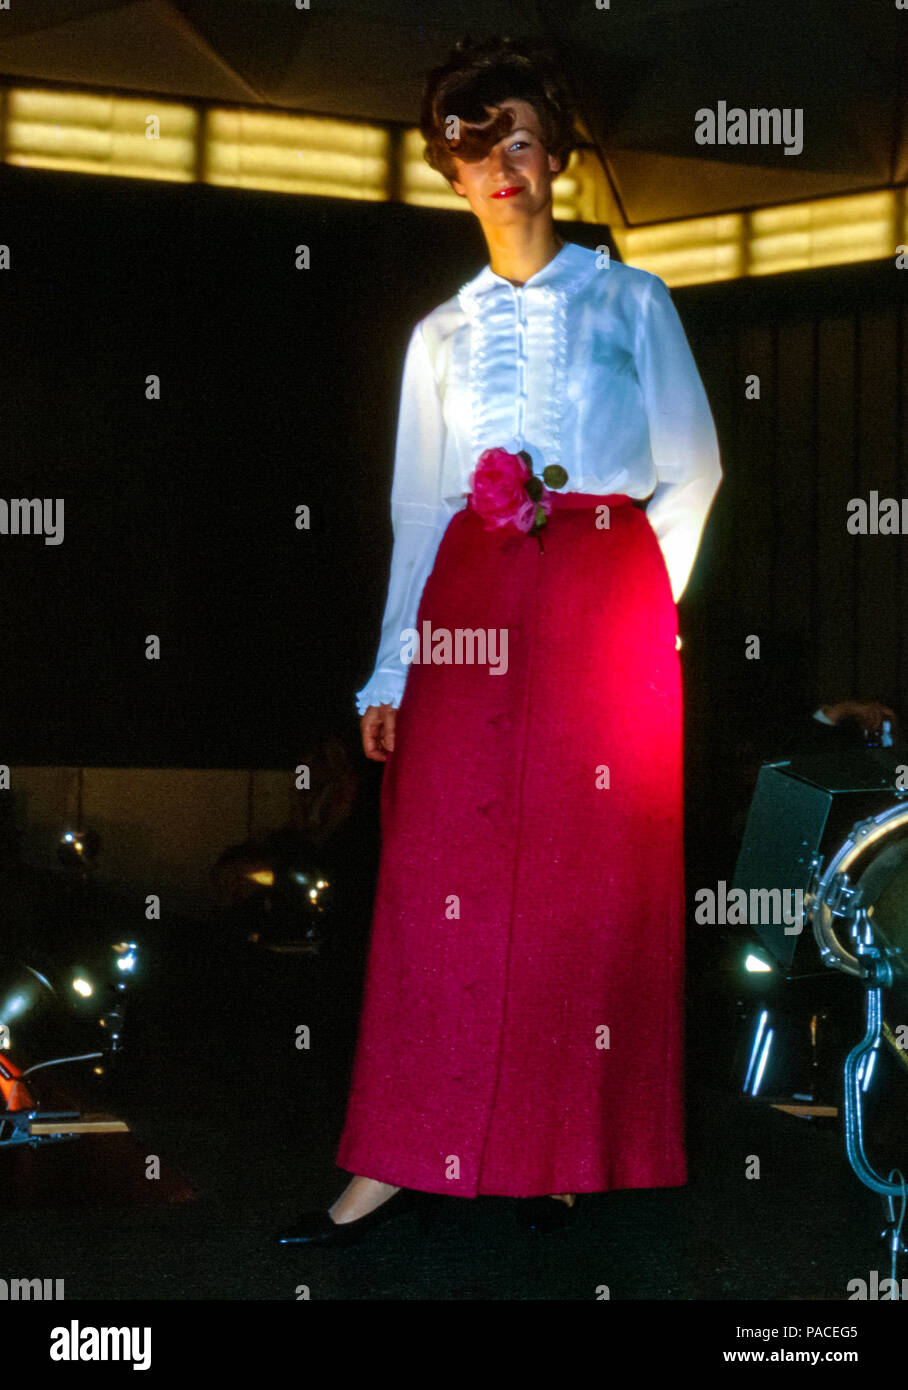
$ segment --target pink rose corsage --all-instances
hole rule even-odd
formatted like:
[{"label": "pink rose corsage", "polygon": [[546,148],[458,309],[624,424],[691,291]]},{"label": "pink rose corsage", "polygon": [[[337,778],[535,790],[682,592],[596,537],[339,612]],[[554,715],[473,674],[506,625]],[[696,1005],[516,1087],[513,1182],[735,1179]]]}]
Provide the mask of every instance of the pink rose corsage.
[{"label": "pink rose corsage", "polygon": [[568,480],[568,473],[558,465],[547,465],[540,477],[533,473],[531,457],[525,450],[513,455],[502,448],[490,448],[483,452],[469,480],[471,490],[469,505],[481,517],[485,530],[506,528],[528,535],[535,534],[543,551],[541,532],[552,510],[550,489],[560,489]]}]

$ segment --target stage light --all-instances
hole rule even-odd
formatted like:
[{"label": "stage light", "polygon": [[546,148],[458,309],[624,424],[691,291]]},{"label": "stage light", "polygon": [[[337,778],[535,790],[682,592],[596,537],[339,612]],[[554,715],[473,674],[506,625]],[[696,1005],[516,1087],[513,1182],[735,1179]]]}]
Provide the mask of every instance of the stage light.
[{"label": "stage light", "polygon": [[72,983],[73,990],[82,997],[86,998],[91,996],[94,992],[92,984],[84,978],[80,976],[75,978]]},{"label": "stage light", "polygon": [[135,970],[137,963],[137,944],[133,942],[121,942],[111,947],[117,957],[116,962],[117,967],[121,972],[130,973]]},{"label": "stage light", "polygon": [[66,831],[61,835],[57,848],[57,860],[69,869],[78,869],[83,873],[97,861],[101,845],[101,841],[97,833],[89,829],[76,832]]},{"label": "stage light", "polygon": [[0,1024],[8,1026],[11,1020],[20,1018],[49,995],[53,995],[54,991],[47,979],[39,972],[27,966],[13,966],[15,983],[9,982],[5,990],[0,991]]},{"label": "stage light", "polygon": [[27,1006],[25,998],[22,994],[16,994],[7,1000],[0,1011],[4,1020],[16,1017],[22,1013]]},{"label": "stage light", "polygon": [[765,957],[750,950],[747,955],[744,962],[745,971],[756,973],[762,973],[771,972],[773,968],[771,964]]}]

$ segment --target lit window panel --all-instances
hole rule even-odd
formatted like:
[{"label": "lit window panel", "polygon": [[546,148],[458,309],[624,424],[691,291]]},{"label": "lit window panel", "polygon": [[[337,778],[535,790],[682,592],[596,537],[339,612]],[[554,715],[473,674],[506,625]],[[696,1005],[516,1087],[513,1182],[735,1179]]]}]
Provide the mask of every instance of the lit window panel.
[{"label": "lit window panel", "polygon": [[892,257],[905,223],[899,195],[895,190],[881,190],[866,194],[818,200],[755,210],[751,214],[687,220],[634,229],[614,230],[623,259],[661,276],[669,285],[676,286],[750,276],[776,274],[817,267]]},{"label": "lit window panel", "polygon": [[880,259],[893,254],[898,237],[899,210],[895,191],[890,190],[842,198],[823,199],[812,202],[755,211],[750,218],[749,260],[751,274],[765,274],[828,265]]},{"label": "lit window panel", "polygon": [[388,198],[389,170],[389,135],[385,128],[367,124],[245,110],[212,109],[207,116],[205,144],[205,178],[208,183],[278,192],[372,200]]},{"label": "lit window panel", "polygon": [[40,89],[12,88],[8,93],[5,145],[6,162],[23,167],[188,182],[195,178],[198,116],[194,108],[154,97],[136,98]]},{"label": "lit window panel", "polygon": [[613,233],[623,260],[661,277],[670,287],[738,278],[745,273],[745,218],[739,214],[693,219],[632,229],[614,229]]}]

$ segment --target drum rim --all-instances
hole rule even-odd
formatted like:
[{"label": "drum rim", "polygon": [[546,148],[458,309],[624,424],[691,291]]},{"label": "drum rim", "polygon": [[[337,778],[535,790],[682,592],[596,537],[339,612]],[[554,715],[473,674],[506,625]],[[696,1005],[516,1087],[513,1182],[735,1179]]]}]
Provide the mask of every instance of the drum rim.
[{"label": "drum rim", "polygon": [[908,828],[908,798],[898,801],[875,816],[856,821],[823,871],[809,906],[809,914],[815,936],[827,965],[837,966],[848,973],[863,975],[865,970],[857,957],[843,945],[836,934],[835,923],[840,920],[829,905],[828,896],[839,875],[846,873],[850,875],[855,862],[869,849],[888,837],[891,832],[903,824]]}]

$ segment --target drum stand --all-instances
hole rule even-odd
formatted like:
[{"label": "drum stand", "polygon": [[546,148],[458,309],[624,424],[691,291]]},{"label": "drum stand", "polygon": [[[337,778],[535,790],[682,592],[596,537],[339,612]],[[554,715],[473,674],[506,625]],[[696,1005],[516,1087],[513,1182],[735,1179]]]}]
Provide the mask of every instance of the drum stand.
[{"label": "drum stand", "polygon": [[[846,1150],[849,1163],[859,1179],[868,1187],[884,1196],[887,1203],[889,1220],[881,1235],[888,1238],[893,1285],[897,1290],[896,1265],[898,1255],[907,1252],[901,1237],[901,1229],[908,1189],[902,1175],[897,1183],[891,1179],[899,1170],[891,1170],[889,1179],[882,1178],[871,1166],[866,1156],[863,1139],[862,1079],[880,1045],[882,1030],[882,991],[892,984],[892,969],[886,954],[874,943],[872,926],[866,908],[858,906],[853,915],[851,933],[856,942],[855,953],[863,966],[862,980],[866,988],[866,1008],[867,1028],[864,1036],[848,1055],[844,1068],[844,1111]],[[894,1203],[896,1196],[901,1198],[901,1214],[896,1221]]]}]

